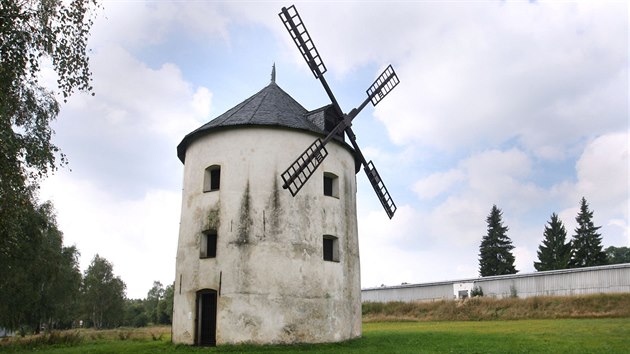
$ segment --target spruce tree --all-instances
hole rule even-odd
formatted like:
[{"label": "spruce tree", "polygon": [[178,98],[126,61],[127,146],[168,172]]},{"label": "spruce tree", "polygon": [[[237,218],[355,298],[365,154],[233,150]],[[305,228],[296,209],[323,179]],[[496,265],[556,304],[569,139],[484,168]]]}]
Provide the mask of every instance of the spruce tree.
[{"label": "spruce tree", "polygon": [[595,226],[592,220],[593,212],[589,210],[586,199],[583,197],[581,201],[580,210],[576,218],[578,225],[573,236],[571,258],[570,264],[571,268],[587,267],[607,264],[607,258],[606,253],[602,250],[601,235],[597,232],[602,226]]},{"label": "spruce tree", "polygon": [[566,241],[566,229],[556,213],[552,213],[551,219],[545,227],[544,235],[544,239],[537,252],[539,261],[534,263],[534,267],[539,271],[543,271],[561,269],[565,269],[569,267],[569,262],[571,258],[571,243]]},{"label": "spruce tree", "polygon": [[493,205],[491,212],[486,220],[488,225],[487,234],[483,236],[480,246],[479,261],[480,266],[479,270],[481,276],[487,276],[511,274],[517,273],[514,264],[515,259],[511,251],[514,247],[510,239],[506,234],[508,227],[502,225],[502,213],[500,209]]}]

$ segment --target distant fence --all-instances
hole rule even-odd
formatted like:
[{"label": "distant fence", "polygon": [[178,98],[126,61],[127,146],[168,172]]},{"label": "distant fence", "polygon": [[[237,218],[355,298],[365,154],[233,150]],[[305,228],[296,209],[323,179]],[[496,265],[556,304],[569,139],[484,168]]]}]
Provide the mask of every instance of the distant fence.
[{"label": "distant fence", "polygon": [[514,296],[521,298],[536,296],[560,296],[584,294],[630,292],[630,263],[612,265],[570,269],[488,277],[420,284],[410,284],[362,289],[362,302],[379,302],[402,301],[406,302],[448,300],[469,297],[473,288],[478,287],[482,289],[484,296],[500,298]]}]

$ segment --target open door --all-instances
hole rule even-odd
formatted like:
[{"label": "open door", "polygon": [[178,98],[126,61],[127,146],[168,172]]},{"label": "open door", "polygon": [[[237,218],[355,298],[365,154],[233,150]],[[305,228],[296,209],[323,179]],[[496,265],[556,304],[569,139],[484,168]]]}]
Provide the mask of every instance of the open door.
[{"label": "open door", "polygon": [[204,289],[197,292],[196,303],[196,310],[197,316],[196,320],[195,333],[196,334],[195,343],[201,346],[216,346],[216,328],[217,306],[217,291],[210,289]]}]

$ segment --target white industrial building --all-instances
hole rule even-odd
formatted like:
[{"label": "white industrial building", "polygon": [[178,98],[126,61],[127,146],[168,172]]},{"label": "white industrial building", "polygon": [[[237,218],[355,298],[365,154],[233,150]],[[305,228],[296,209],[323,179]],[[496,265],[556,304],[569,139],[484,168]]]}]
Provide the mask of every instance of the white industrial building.
[{"label": "white industrial building", "polygon": [[485,297],[503,298],[513,296],[524,298],[535,296],[561,296],[606,293],[630,292],[630,263],[621,264],[530,273],[485,277],[419,284],[410,284],[362,289],[362,302],[382,302],[401,301],[405,302],[449,300],[469,297],[474,287],[480,287]]}]

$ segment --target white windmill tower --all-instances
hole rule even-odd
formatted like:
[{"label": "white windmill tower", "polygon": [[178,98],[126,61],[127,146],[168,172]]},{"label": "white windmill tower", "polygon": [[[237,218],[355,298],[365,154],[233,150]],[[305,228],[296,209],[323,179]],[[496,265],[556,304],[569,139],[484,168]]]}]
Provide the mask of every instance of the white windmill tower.
[{"label": "white windmill tower", "polygon": [[[330,105],[311,111],[306,110],[275,83],[275,67],[269,85],[236,106],[187,135],[177,147],[178,156],[184,165],[181,220],[177,254],[172,339],[177,343],[212,345],[227,343],[260,343],[333,342],[358,337],[361,333],[360,270],[356,209],[356,174],[362,165],[389,217],[393,217],[396,207],[372,164],[364,159],[351,128],[351,121],[369,101],[376,105],[399,81],[390,65],[367,91],[368,98],[348,115],[343,113],[323,76],[326,70],[295,8],[282,8],[280,17],[315,75],[322,83],[332,101]],[[351,144],[344,141],[344,131]]]}]

